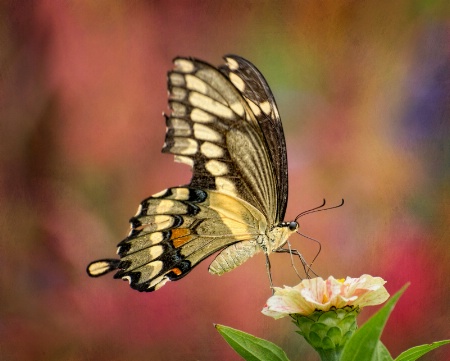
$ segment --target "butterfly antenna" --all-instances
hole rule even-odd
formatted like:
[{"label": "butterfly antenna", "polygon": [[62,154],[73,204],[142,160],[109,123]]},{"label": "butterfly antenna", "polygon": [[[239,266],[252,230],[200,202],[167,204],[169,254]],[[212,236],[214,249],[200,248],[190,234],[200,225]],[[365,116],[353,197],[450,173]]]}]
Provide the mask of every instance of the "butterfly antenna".
[{"label": "butterfly antenna", "polygon": [[332,209],[338,208],[344,205],[344,199],[342,199],[341,203],[338,205],[330,207],[324,208],[326,201],[327,200],[323,199],[323,203],[320,206],[312,208],[312,209],[302,212],[296,216],[295,221],[296,221],[301,217],[305,215],[321,211],[331,210]]},{"label": "butterfly antenna", "polygon": [[323,199],[323,203],[319,206],[313,208],[302,212],[298,214],[296,218],[295,219],[296,222],[298,218],[302,217],[302,216],[319,209],[325,206],[327,200]]}]

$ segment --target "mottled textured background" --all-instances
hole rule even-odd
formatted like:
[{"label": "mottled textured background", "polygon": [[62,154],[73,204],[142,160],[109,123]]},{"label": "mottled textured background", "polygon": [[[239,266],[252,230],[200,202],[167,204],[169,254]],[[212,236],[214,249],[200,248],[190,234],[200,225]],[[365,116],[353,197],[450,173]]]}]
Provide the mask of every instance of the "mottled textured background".
[{"label": "mottled textured background", "polygon": [[[319,360],[312,350],[294,331],[294,326],[286,319],[275,321],[259,313],[270,293],[263,256],[259,255],[236,270],[219,278],[208,274],[206,261],[187,277],[150,294],[141,294],[111,277],[88,279],[84,269],[90,260],[115,255],[115,245],[127,235],[128,221],[142,199],[169,186],[188,183],[190,176],[189,168],[172,162],[172,155],[161,155],[165,126],[161,113],[167,110],[166,73],[176,55],[195,56],[218,65],[223,54],[236,53],[255,63],[270,83],[282,116],[288,148],[290,192],[287,219],[320,203],[324,197],[332,205],[345,198],[345,207],[301,218],[302,232],[321,241],[322,251],[314,266],[321,276],[345,277],[368,273],[385,278],[392,294],[408,281],[412,284],[397,305],[382,338],[394,356],[409,347],[450,337],[449,325],[450,267],[449,223],[450,219],[450,7],[447,1],[246,1],[16,1],[4,1],[0,7],[0,326],[0,359],[5,360],[239,360],[215,331],[212,323],[222,323],[273,341],[284,348],[292,360]],[[295,285],[298,281],[285,254],[272,257],[275,284]],[[296,235],[290,240],[310,261],[318,249],[315,243]],[[422,360],[448,360],[449,346]],[[376,310],[365,309],[360,318],[361,323]]]}]

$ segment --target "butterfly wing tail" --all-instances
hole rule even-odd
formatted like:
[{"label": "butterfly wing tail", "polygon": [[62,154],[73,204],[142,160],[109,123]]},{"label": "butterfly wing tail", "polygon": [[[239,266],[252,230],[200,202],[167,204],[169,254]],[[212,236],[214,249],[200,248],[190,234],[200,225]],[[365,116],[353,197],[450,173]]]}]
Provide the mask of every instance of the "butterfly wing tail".
[{"label": "butterfly wing tail", "polygon": [[90,263],[87,267],[87,272],[90,277],[97,277],[102,276],[110,272],[118,269],[119,267],[120,260],[116,259],[103,259],[101,260],[97,260]]}]

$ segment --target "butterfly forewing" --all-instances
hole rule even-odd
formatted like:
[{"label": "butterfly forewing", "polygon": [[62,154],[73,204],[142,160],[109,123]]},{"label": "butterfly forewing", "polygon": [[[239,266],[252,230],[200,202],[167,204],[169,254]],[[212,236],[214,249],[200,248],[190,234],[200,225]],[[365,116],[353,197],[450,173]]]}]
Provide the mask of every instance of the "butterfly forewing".
[{"label": "butterfly forewing", "polygon": [[173,113],[167,118],[167,132],[163,152],[173,153],[176,160],[191,165],[194,172],[189,186],[205,189],[220,190],[237,196],[247,201],[262,211],[271,222],[276,220],[277,216],[273,206],[276,202],[276,179],[261,129],[248,104],[239,91],[226,76],[210,65],[196,59],[178,58],[174,60],[175,68],[168,76],[169,102]]}]

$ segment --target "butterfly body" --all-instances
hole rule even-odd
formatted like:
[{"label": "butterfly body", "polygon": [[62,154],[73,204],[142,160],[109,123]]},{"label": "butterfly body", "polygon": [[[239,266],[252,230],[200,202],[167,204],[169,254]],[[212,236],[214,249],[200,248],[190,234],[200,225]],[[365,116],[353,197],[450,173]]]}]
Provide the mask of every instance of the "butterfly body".
[{"label": "butterfly body", "polygon": [[88,267],[88,274],[93,277],[100,276],[112,270],[117,270],[114,277],[128,280],[132,288],[142,291],[151,291],[161,288],[167,281],[181,279],[197,264],[214,253],[220,251],[209,267],[209,273],[220,275],[237,267],[257,253],[262,252],[267,255],[281,248],[299,225],[295,222],[283,222],[287,201],[287,160],[285,142],[281,123],[273,96],[261,73],[249,62],[237,56],[226,56],[227,65],[217,68],[194,58],[176,58],[174,70],[168,73],[169,102],[172,112],[166,119],[167,130],[163,152],[174,154],[175,160],[192,167],[193,175],[189,185],[166,189],[142,201],[136,214],[130,221],[131,229],[129,234],[118,246],[119,260],[106,259],[92,262]]}]

